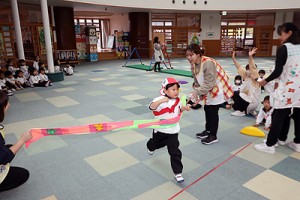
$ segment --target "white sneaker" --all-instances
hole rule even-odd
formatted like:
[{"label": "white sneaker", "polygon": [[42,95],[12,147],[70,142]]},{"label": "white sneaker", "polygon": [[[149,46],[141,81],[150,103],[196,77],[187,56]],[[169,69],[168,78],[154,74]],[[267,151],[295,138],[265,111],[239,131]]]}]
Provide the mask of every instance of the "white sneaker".
[{"label": "white sneaker", "polygon": [[282,146],[286,145],[286,141],[277,140],[279,141],[277,143]]},{"label": "white sneaker", "polygon": [[245,112],[243,110],[243,112],[236,110],[238,111],[236,111],[230,114],[233,116],[235,116],[240,117],[245,116]]},{"label": "white sneaker", "polygon": [[[280,142],[277,142],[274,146],[274,147],[278,147],[278,143]],[[267,141],[267,139],[264,139],[263,142],[266,143]],[[278,139],[278,141],[279,141],[279,140]],[[281,140],[281,142],[282,142],[282,141]]]},{"label": "white sneaker", "polygon": [[177,174],[176,173],[175,178],[178,183],[180,183],[184,182],[184,179],[181,174]]},{"label": "white sneaker", "polygon": [[153,155],[154,153],[154,151],[150,151],[148,148],[147,151],[149,155]]},{"label": "white sneaker", "polygon": [[294,151],[295,149],[295,151],[300,153],[300,144],[295,143],[295,142],[292,141],[287,143],[288,147],[292,148]]},{"label": "white sneaker", "polygon": [[264,152],[270,154],[275,154],[275,147],[273,146],[270,147],[265,144],[266,143],[260,143],[262,144],[258,144],[254,145],[254,147],[257,151]]},{"label": "white sneaker", "polygon": [[[286,142],[284,141],[278,140],[278,142],[273,146],[278,147],[279,145],[283,146],[286,145]],[[267,141],[267,139],[264,139],[263,142],[266,143]]]}]

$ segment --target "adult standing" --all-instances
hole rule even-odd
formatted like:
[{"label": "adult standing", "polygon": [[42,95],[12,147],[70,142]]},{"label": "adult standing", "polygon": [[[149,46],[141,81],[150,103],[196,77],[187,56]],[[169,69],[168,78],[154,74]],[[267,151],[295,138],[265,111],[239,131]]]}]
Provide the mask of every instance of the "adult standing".
[{"label": "adult standing", "polygon": [[287,143],[289,147],[293,149],[297,152],[300,152],[300,83],[299,79],[300,73],[300,30],[294,23],[284,23],[278,27],[277,32],[279,36],[279,39],[282,45],[277,51],[274,71],[270,75],[269,77],[261,81],[259,85],[263,86],[275,79],[279,86],[275,89],[273,103],[274,110],[272,116],[271,130],[269,131],[266,143],[258,144],[253,147],[259,151],[271,154],[275,154],[275,150],[274,146],[277,142],[281,143],[286,141],[290,124],[289,122],[291,116],[294,120],[295,132],[295,137],[293,141]]},{"label": "adult standing", "polygon": [[188,46],[186,52],[186,56],[191,65],[191,69],[193,76],[194,80],[193,87],[194,88],[193,95],[203,99],[205,103],[204,107],[205,115],[206,122],[204,131],[196,134],[196,137],[201,139],[202,144],[210,144],[218,142],[217,135],[218,128],[219,122],[219,117],[218,113],[220,104],[224,103],[225,98],[229,98],[234,94],[230,86],[228,76],[219,63],[217,63],[214,59],[202,55],[203,51],[199,48],[201,47],[195,43]]},{"label": "adult standing", "polygon": [[[27,132],[27,133],[22,134],[21,138],[13,145],[11,145],[5,144],[4,136],[0,133],[0,192],[1,192],[15,188],[21,185],[27,181],[29,177],[29,173],[26,169],[18,167],[13,167],[9,165],[9,164],[13,159],[15,155],[23,145],[25,142],[32,138],[31,133]],[[2,122],[4,118],[5,111],[8,109],[9,105],[8,101],[8,97],[5,92],[0,91],[0,122]],[[0,129],[1,129],[5,128],[1,125]]]}]

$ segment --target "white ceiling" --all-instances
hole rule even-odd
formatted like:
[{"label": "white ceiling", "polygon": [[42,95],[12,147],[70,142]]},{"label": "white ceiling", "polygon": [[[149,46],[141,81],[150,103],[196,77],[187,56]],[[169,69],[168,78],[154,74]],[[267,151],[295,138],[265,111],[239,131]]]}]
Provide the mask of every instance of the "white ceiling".
[{"label": "white ceiling", "polygon": [[[160,9],[150,9],[140,8],[124,7],[110,6],[97,4],[97,5],[90,3],[85,3],[71,2],[74,0],[47,0],[49,6],[53,6],[72,7],[74,8],[74,11],[86,11],[103,13],[103,15],[120,14],[125,14],[131,12],[150,12],[161,13],[159,12],[168,13],[185,13],[189,12],[190,13],[194,11],[189,10],[183,10],[185,9],[180,10]],[[19,3],[30,5],[40,5],[40,0],[17,0],[18,4]],[[256,12],[258,11],[249,11],[245,10],[243,11],[239,10],[237,11],[229,11],[230,13],[245,12],[251,13],[252,12]],[[260,10],[259,12],[273,12],[277,10],[275,10]],[[1,0],[2,3],[10,4],[10,0]],[[195,11],[200,13],[208,12],[213,12],[211,11],[199,10]],[[204,0],[197,0],[198,5],[199,4],[204,2]],[[180,4],[182,0],[177,0],[176,0],[177,4],[180,1]],[[160,0],[163,1],[170,1],[171,3],[171,0]],[[138,1],[143,1],[141,0],[135,0]],[[146,0],[150,2],[152,1],[148,0]],[[123,1],[127,1],[125,0],[120,0]],[[108,2],[110,1],[106,1],[106,3]]]}]

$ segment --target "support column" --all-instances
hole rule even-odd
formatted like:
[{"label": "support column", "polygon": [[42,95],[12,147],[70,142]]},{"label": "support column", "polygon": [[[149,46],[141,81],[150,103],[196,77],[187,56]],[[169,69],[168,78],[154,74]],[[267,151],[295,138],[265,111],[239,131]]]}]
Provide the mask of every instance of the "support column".
[{"label": "support column", "polygon": [[47,61],[48,69],[50,73],[54,73],[54,70],[53,55],[51,41],[50,28],[49,17],[48,13],[47,0],[41,0],[41,7],[42,13],[43,25],[46,48],[47,56]]},{"label": "support column", "polygon": [[23,46],[23,42],[22,38],[20,22],[19,13],[18,9],[17,0],[11,0],[11,3],[13,18],[15,30],[16,40],[18,54],[18,58],[21,59],[25,59],[24,49]]}]

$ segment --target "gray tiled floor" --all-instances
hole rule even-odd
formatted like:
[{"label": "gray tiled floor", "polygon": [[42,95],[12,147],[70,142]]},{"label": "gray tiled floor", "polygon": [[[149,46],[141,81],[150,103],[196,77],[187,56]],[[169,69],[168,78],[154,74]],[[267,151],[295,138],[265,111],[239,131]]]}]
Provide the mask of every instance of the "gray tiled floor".
[{"label": "gray tiled floor", "polygon": [[[152,134],[151,129],[141,129],[117,131],[83,135],[51,136],[39,140],[27,149],[22,149],[11,164],[25,167],[30,171],[31,175],[27,183],[17,189],[1,193],[1,199],[16,200],[38,200],[42,199],[53,200],[90,200],[99,199],[108,200],[141,199],[146,200],[168,199],[190,184],[189,188],[174,199],[229,199],[275,199],[283,193],[286,199],[295,199],[299,194],[300,182],[299,174],[300,158],[299,154],[284,146],[277,148],[277,155],[273,156],[254,151],[252,144],[235,156],[232,155],[247,144],[260,142],[261,138],[249,137],[238,133],[243,127],[253,124],[255,119],[251,117],[242,117],[238,118],[230,116],[231,110],[220,109],[219,143],[207,146],[202,144],[195,137],[195,133],[203,131],[205,122],[203,109],[184,113],[181,123],[180,141],[184,168],[183,175],[186,181],[182,184],[177,184],[171,171],[169,158],[166,148],[155,151],[153,157],[147,154],[145,144]],[[7,142],[12,144],[21,133],[35,127],[58,127],[114,121],[149,119],[154,118],[147,106],[153,98],[159,95],[162,80],[170,75],[162,73],[157,73],[121,67],[126,60],[104,61],[93,63],[83,63],[77,66],[74,76],[67,76],[64,81],[55,83],[51,88],[28,88],[15,94],[10,100],[11,106],[3,123],[5,125]],[[274,65],[274,58],[255,58],[258,68],[265,68],[268,74]],[[233,78],[236,73],[235,67],[229,58],[216,58]],[[191,89],[192,79],[188,77],[172,76],[189,83],[181,86],[181,94],[188,95]],[[184,59],[172,59],[176,68],[189,70],[188,62]],[[244,66],[247,62],[247,58],[237,58]],[[276,182],[283,182],[287,187],[278,186]],[[149,60],[144,60],[145,64],[149,64]],[[290,131],[292,139],[293,127]],[[261,185],[261,181],[265,181],[265,185]],[[198,182],[192,182],[201,177]],[[133,60],[130,64],[136,64]]]}]

